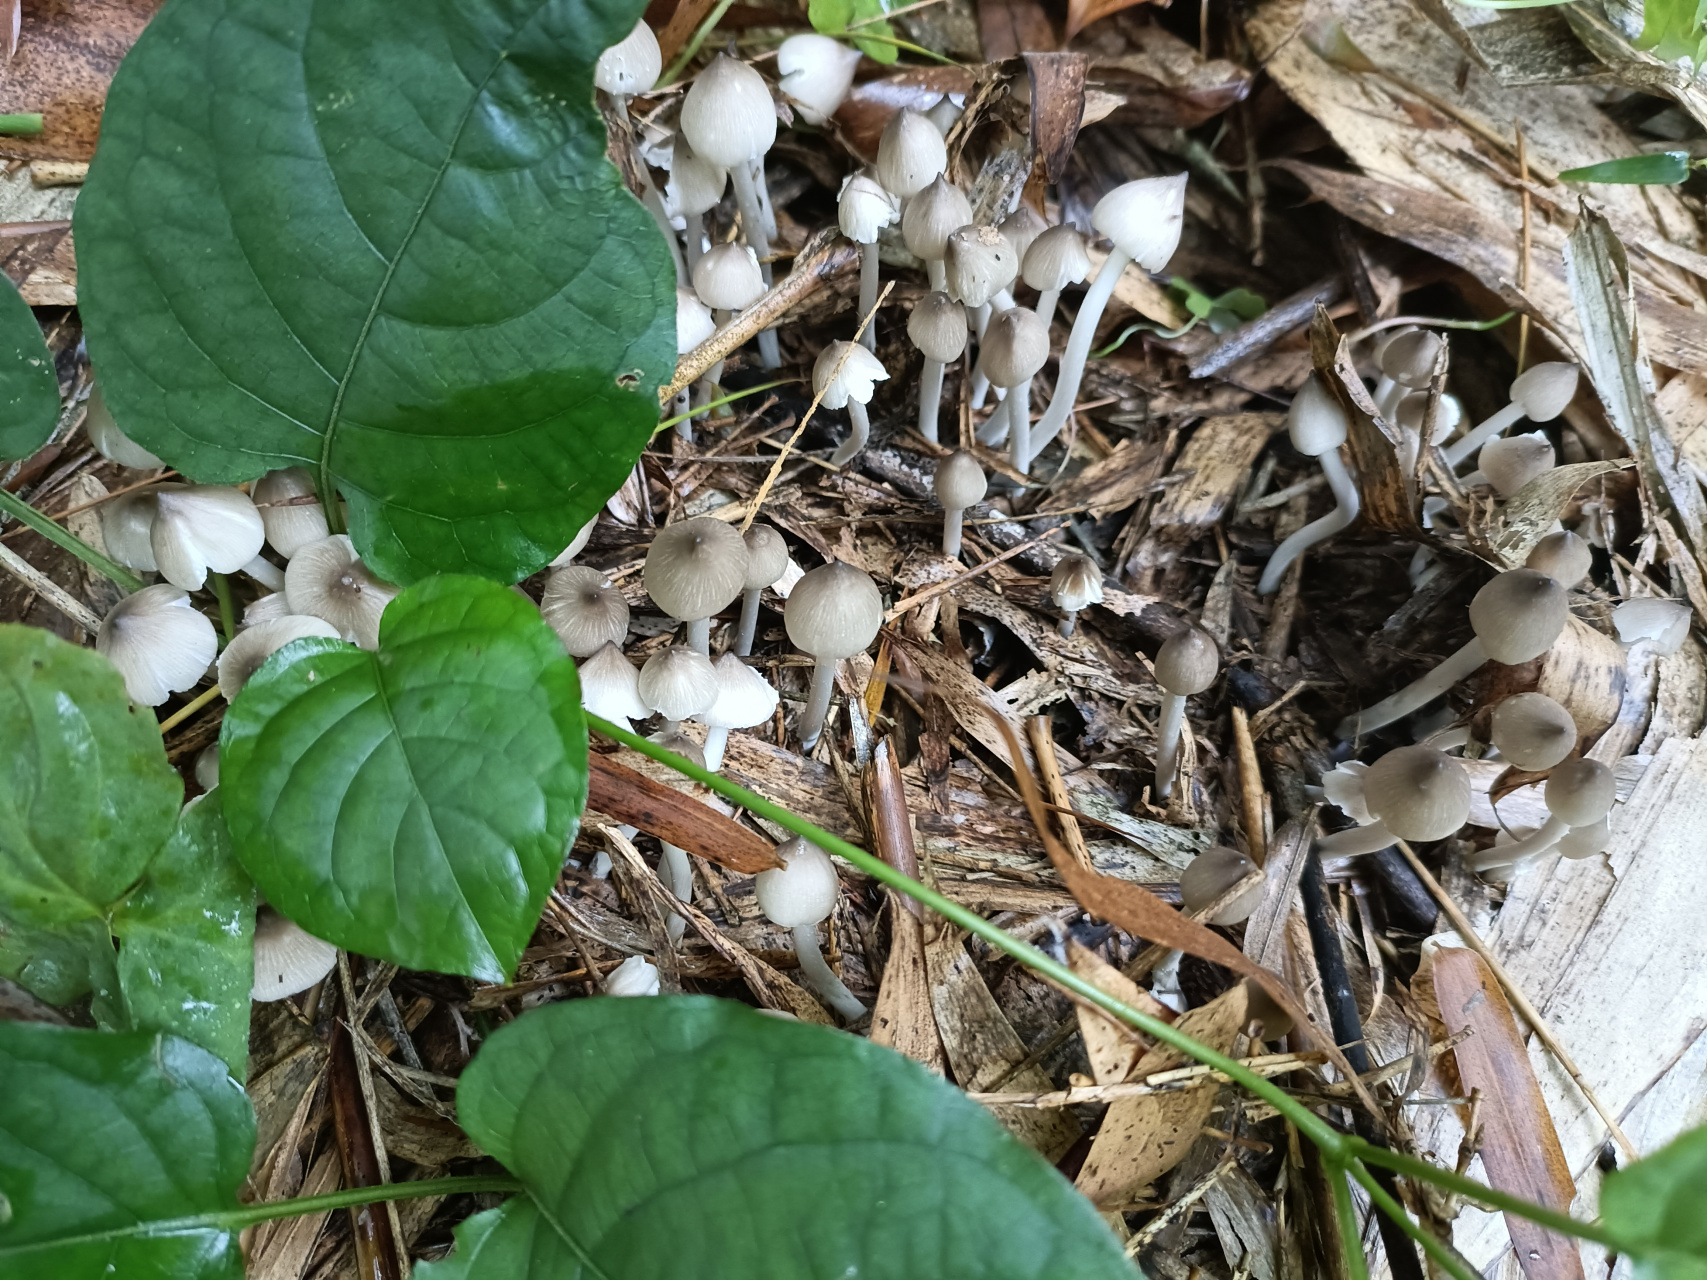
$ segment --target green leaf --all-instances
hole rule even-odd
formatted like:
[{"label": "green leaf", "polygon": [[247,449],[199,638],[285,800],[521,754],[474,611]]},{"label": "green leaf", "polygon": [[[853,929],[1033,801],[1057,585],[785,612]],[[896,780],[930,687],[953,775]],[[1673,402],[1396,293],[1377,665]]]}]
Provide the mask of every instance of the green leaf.
[{"label": "green leaf", "polygon": [[1041,1276],[1133,1280],[1137,1274],[1093,1209],[1059,1174],[960,1092],[892,1050],[828,1029],[772,1019],[738,1004],[701,997],[577,1000],[536,1009],[494,1034],[466,1071],[458,1088],[459,1115],[471,1137],[524,1181],[534,1204],[511,1203],[462,1230],[464,1253],[418,1271],[420,1280],[537,1280],[563,1276],[684,1280],[713,1272],[753,1280],[856,1276],[871,1280],[1032,1280]]},{"label": "green leaf", "polygon": [[6,745],[0,772],[0,914],[22,926],[51,927],[105,916],[109,907],[132,885],[173,830],[182,798],[182,781],[168,763],[153,714],[131,707],[118,672],[94,650],[77,648],[35,627],[0,625],[0,742]]},{"label": "green leaf", "polygon": [[1216,308],[1230,312],[1242,321],[1249,321],[1259,317],[1267,311],[1266,300],[1249,289],[1240,286],[1225,292],[1213,300]]},{"label": "green leaf", "polygon": [[1627,157],[1563,171],[1559,175],[1560,180],[1576,182],[1593,182],[1615,184],[1676,185],[1686,180],[1690,171],[1690,154],[1684,150]]},{"label": "green leaf", "polygon": [[[892,24],[880,20],[890,7],[884,0],[810,0],[808,14],[812,26],[820,33],[847,38],[867,56],[880,63],[891,64],[897,61],[899,52],[897,44],[886,42],[895,39]],[[887,40],[860,39],[860,33],[883,37]],[[854,23],[861,24],[850,31]]]},{"label": "green leaf", "polygon": [[[50,930],[25,927],[0,916],[0,977],[9,978],[51,1005],[64,1006],[91,994],[98,1021],[112,1025],[115,1011],[121,1009],[115,950],[105,921],[89,920],[58,926]],[[116,1020],[123,1022],[121,1010]]]},{"label": "green leaf", "polygon": [[0,280],[0,459],[20,459],[30,456],[49,438],[57,422],[60,405],[59,386],[51,355],[32,312],[9,280]]},{"label": "green leaf", "polygon": [[70,1244],[76,1237],[231,1208],[249,1165],[255,1138],[253,1113],[246,1097],[216,1057],[178,1038],[150,1033],[111,1033],[0,1021],[0,1274],[14,1280],[241,1280],[244,1265],[235,1232],[210,1227],[153,1236]]},{"label": "green leaf", "polygon": [[437,571],[467,571],[515,582],[559,552],[627,475],[658,417],[657,386],[675,367],[674,274],[662,235],[604,157],[605,131],[594,107],[590,72],[600,50],[629,33],[643,6],[636,0],[340,0],[173,0],[148,27],[118,71],[107,99],[100,146],[75,214],[83,317],[107,402],[125,431],[196,481],[235,482],[287,464],[308,466],[349,499],[352,538],[378,574],[405,584]]},{"label": "green leaf", "polygon": [[530,601],[489,581],[449,575],[428,580],[402,593],[383,613],[377,653],[327,640],[295,641],[271,657],[225,714],[220,755],[225,811],[236,854],[272,904],[311,933],[352,951],[413,967],[503,982],[527,943],[576,827],[586,796],[586,735],[574,665]]},{"label": "green leaf", "polygon": [[120,942],[117,964],[120,989],[132,1026],[175,1033],[221,1056],[236,1079],[246,1078],[253,969],[254,890],[248,876],[232,857],[218,789],[187,806],[173,836],[150,864],[140,886],[115,912],[111,927]]},{"label": "green leaf", "polygon": [[1686,1132],[1656,1152],[1607,1177],[1600,1193],[1600,1214],[1606,1227],[1632,1256],[1642,1260],[1639,1274],[1659,1280],[1702,1280],[1707,1277],[1707,1183],[1707,1126]]},{"label": "green leaf", "polygon": [[1704,29],[1704,7],[1700,0],[1644,0],[1644,27],[1638,38],[1631,42],[1635,48],[1651,52],[1662,61],[1672,62],[1681,59],[1689,59],[1699,65],[1703,59]]}]

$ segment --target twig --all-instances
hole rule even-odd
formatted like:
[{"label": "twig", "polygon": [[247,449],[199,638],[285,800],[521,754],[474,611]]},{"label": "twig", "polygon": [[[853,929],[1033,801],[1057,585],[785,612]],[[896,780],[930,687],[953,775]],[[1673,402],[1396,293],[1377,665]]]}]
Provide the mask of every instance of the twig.
[{"label": "twig", "polygon": [[217,683],[159,723],[159,730],[163,735],[185,721],[219,697],[221,692]]},{"label": "twig", "polygon": [[[1525,135],[1519,124],[1515,129],[1521,196],[1521,246],[1518,276],[1518,288],[1527,296],[1530,283],[1532,240],[1532,197],[1529,185],[1529,169]],[[1521,375],[1526,366],[1531,324],[1531,318],[1527,312],[1520,315],[1516,372]]]},{"label": "twig", "polygon": [[1230,711],[1237,755],[1248,855],[1260,866],[1265,863],[1267,850],[1263,819],[1264,788],[1248,719],[1244,708],[1234,705]]},{"label": "twig", "polygon": [[1056,815],[1063,842],[1076,861],[1086,868],[1094,870],[1093,862],[1076,817],[1071,809],[1070,800],[1058,762],[1053,738],[1051,717],[1038,714],[1028,719],[1027,732],[1032,742],[1039,773]]},{"label": "twig", "polygon": [[1180,1197],[1169,1204],[1127,1242],[1125,1252],[1128,1257],[1134,1257],[1170,1224],[1199,1200],[1223,1177],[1230,1173],[1238,1163],[1236,1154],[1229,1154],[1222,1159],[1206,1176]]},{"label": "twig", "polygon": [[[1141,1080],[1099,1085],[1078,1086],[1062,1090],[1033,1093],[968,1092],[966,1096],[974,1101],[990,1105],[1053,1109],[1087,1103],[1102,1103],[1124,1098],[1179,1091],[1187,1088],[1230,1083],[1230,1077],[1203,1064],[1151,1074]],[[1326,1062],[1326,1054],[1312,1050],[1298,1053],[1265,1055],[1239,1060],[1241,1064],[1257,1074],[1265,1076],[1287,1074],[1302,1067]]]},{"label": "twig", "polygon": [[98,631],[102,621],[89,607],[78,600],[10,548],[0,542],[0,567],[11,573],[88,634],[93,637]]},{"label": "twig", "polygon": [[933,585],[911,596],[905,597],[884,614],[884,623],[891,623],[916,606],[947,592],[993,567],[1039,545],[1065,525],[1055,526],[1027,542],[1015,546],[954,577]]}]

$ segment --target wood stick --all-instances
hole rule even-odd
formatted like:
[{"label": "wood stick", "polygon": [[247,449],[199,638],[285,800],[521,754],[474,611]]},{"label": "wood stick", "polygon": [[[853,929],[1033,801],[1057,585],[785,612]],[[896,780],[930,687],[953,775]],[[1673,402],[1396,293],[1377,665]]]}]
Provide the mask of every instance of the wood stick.
[{"label": "wood stick", "polygon": [[7,546],[0,544],[0,567],[11,573],[89,635],[94,637],[102,621],[92,610]]},{"label": "wood stick", "polygon": [[947,592],[993,567],[1039,545],[1047,540],[1063,526],[1057,526],[1032,539],[1011,548],[954,577],[933,585],[899,601],[884,614],[884,623],[891,623],[916,606]]},{"label": "wood stick", "polygon": [[1032,742],[1039,773],[1052,803],[1064,843],[1077,862],[1088,869],[1095,869],[1077,818],[1073,814],[1069,795],[1057,761],[1050,716],[1038,715],[1027,719],[1027,732]]},{"label": "wood stick", "polygon": [[1246,711],[1235,704],[1231,711],[1241,788],[1242,803],[1248,855],[1261,867],[1265,862],[1267,850],[1263,820],[1264,788]]}]

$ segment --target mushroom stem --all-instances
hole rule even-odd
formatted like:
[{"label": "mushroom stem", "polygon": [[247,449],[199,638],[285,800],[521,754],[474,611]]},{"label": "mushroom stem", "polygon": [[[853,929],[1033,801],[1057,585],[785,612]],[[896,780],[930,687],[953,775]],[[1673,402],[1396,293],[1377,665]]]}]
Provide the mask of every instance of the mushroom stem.
[{"label": "mushroom stem", "polygon": [[1450,443],[1444,450],[1447,459],[1455,468],[1469,458],[1485,444],[1525,416],[1523,408],[1518,402],[1513,401],[1483,421],[1457,440]]},{"label": "mushroom stem", "polygon": [[924,361],[921,375],[918,426],[920,434],[931,443],[938,443],[938,417],[944,377],[944,363],[927,357]]},{"label": "mushroom stem", "polygon": [[1320,837],[1316,843],[1319,853],[1325,857],[1340,858],[1370,854],[1395,844],[1395,838],[1382,821],[1377,821]]},{"label": "mushroom stem", "polygon": [[719,772],[730,729],[719,727],[710,727],[702,749],[706,769],[711,772]]},{"label": "mushroom stem", "polygon": [[869,420],[865,405],[856,400],[850,398],[846,406],[853,428],[852,435],[835,451],[830,460],[833,466],[841,467],[865,447],[869,436]]},{"label": "mushroom stem", "polygon": [[999,412],[1005,412],[1008,420],[1008,430],[1012,465],[1023,475],[1028,475],[1032,457],[1030,423],[1030,393],[1032,380],[1028,378],[1021,383],[1009,388],[1008,393]]},{"label": "mushroom stem", "polygon": [[691,277],[692,268],[704,253],[704,233],[703,214],[694,213],[684,216],[685,225],[683,236],[686,259]]},{"label": "mushroom stem", "polygon": [[946,264],[944,259],[931,259],[926,262],[928,284],[931,291],[942,292],[946,291]]},{"label": "mushroom stem", "polygon": [[1074,406],[1086,364],[1102,314],[1118,280],[1132,258],[1116,245],[1111,250],[1083,299],[1060,362],[1055,393],[1042,419],[1033,430],[1032,449],[1038,451],[1045,447],[1057,436]]},{"label": "mushroom stem", "polygon": [[[856,322],[862,321],[876,308],[879,279],[879,264],[878,245],[875,240],[862,245],[860,281]],[[875,351],[875,318],[866,323],[860,341],[868,350]]]},{"label": "mushroom stem", "polygon": [[793,933],[801,976],[808,988],[835,1011],[844,1021],[851,1024],[866,1015],[867,1010],[830,968],[822,956],[815,924],[795,927]]},{"label": "mushroom stem", "polygon": [[[687,854],[683,849],[661,840],[660,877],[663,882],[678,899],[685,903],[692,902],[693,885],[691,867]],[[667,931],[671,943],[678,942],[685,932],[686,920],[682,917],[672,913],[667,922]]]},{"label": "mushroom stem", "polygon": [[1479,669],[1488,659],[1480,638],[1473,638],[1433,669],[1402,690],[1364,710],[1351,714],[1341,721],[1336,731],[1340,738],[1350,739],[1393,723],[1448,692],[1453,686]]},{"label": "mushroom stem", "polygon": [[[685,261],[674,229],[664,208],[660,194],[648,175],[642,195],[642,202],[657,224],[670,250],[679,287],[689,287],[690,281],[689,268]],[[642,173],[646,172],[646,167],[642,164]]]},{"label": "mushroom stem", "polygon": [[815,659],[813,673],[807,705],[799,723],[803,749],[808,752],[812,750],[819,738],[827,714],[837,666],[837,660]]},{"label": "mushroom stem", "polygon": [[961,551],[964,508],[946,508],[944,514],[942,549],[944,555],[950,558],[957,558]]},{"label": "mushroom stem", "polygon": [[[768,289],[772,283],[771,248],[765,229],[765,221],[750,166],[738,163],[729,170],[735,190],[742,229],[748,244],[758,258],[764,283]],[[763,368],[772,369],[780,367],[780,354],[775,332],[768,329],[757,335]]]},{"label": "mushroom stem", "polygon": [[710,617],[688,620],[686,640],[688,646],[709,657]]},{"label": "mushroom stem", "polygon": [[1076,624],[1076,618],[1078,610],[1066,610],[1058,623],[1058,632],[1064,638],[1071,638],[1075,632]]},{"label": "mushroom stem", "polygon": [[1571,830],[1570,825],[1556,816],[1550,815],[1545,823],[1529,835],[1509,844],[1493,846],[1476,856],[1472,862],[1473,868],[1478,871],[1515,864],[1543,853],[1550,849]]},{"label": "mushroom stem", "polygon": [[1061,295],[1061,289],[1041,291],[1038,301],[1035,307],[1035,312],[1046,324],[1051,324]]},{"label": "mushroom stem", "polygon": [[1172,792],[1187,696],[1164,691],[1161,720],[1159,724],[1156,757],[1155,797],[1165,800]]},{"label": "mushroom stem", "polygon": [[743,599],[734,651],[738,656],[745,657],[750,655],[755,638],[762,588],[747,589],[743,595]]},{"label": "mushroom stem", "polygon": [[1258,585],[1259,596],[1271,594],[1279,588],[1281,579],[1290,565],[1308,549],[1343,530],[1356,520],[1360,511],[1360,495],[1336,448],[1323,453],[1318,460],[1337,502],[1334,510],[1294,532],[1277,547],[1266,565]]}]

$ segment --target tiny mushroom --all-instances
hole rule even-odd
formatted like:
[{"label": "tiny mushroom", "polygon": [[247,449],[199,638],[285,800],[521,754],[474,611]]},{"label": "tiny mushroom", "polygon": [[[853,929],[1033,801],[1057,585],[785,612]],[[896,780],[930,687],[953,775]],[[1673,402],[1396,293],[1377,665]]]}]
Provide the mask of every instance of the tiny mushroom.
[{"label": "tiny mushroom", "polygon": [[1641,641],[1649,641],[1657,653],[1664,655],[1674,653],[1680,648],[1688,634],[1692,616],[1689,606],[1679,601],[1650,597],[1642,597],[1624,601],[1612,610],[1612,621],[1621,643],[1628,645]]},{"label": "tiny mushroom", "polygon": [[1213,638],[1199,627],[1189,624],[1169,638],[1160,648],[1154,665],[1156,682],[1163,689],[1162,712],[1157,732],[1155,790],[1156,798],[1168,798],[1173,787],[1187,698],[1204,691],[1214,682],[1220,667],[1219,650]]},{"label": "tiny mushroom", "polygon": [[815,659],[808,702],[798,724],[804,750],[811,751],[820,736],[829,705],[836,670],[841,660],[866,650],[876,636],[883,619],[882,599],[870,575],[844,562],[834,561],[803,574],[790,592],[784,612],[785,627],[792,644]]},{"label": "tiny mushroom", "polygon": [[1579,827],[1574,827],[1559,840],[1555,847],[1562,857],[1573,860],[1588,858],[1605,850],[1611,837],[1609,817],[1603,817],[1597,822]]},{"label": "tiny mushroom", "polygon": [[639,671],[615,643],[606,643],[592,655],[577,664],[583,708],[589,713],[611,722],[628,731],[633,729],[632,721],[647,719],[653,711],[641,698],[639,691]]},{"label": "tiny mushroom", "polygon": [[765,287],[758,263],[751,249],[731,242],[717,245],[706,251],[695,265],[692,272],[694,291],[703,303],[713,309],[720,325],[726,323],[733,314],[750,306],[762,296]]},{"label": "tiny mushroom", "polygon": [[695,717],[708,727],[703,753],[703,766],[713,772],[719,771],[730,730],[752,728],[769,720],[778,706],[779,695],[769,682],[733,652],[723,654],[713,665],[719,682],[716,699],[709,708]]},{"label": "tiny mushroom", "polygon": [[695,649],[680,645],[673,645],[655,653],[641,668],[637,684],[638,695],[647,708],[663,717],[665,734],[677,733],[681,721],[700,714],[711,707],[718,694],[717,674],[709,658]]},{"label": "tiny mushroom", "polygon": [[267,544],[287,561],[305,545],[329,537],[329,527],[324,510],[317,498],[313,477],[306,468],[292,467],[270,471],[254,483],[251,498],[261,517]]},{"label": "tiny mushroom", "polygon": [[1577,746],[1580,732],[1568,711],[1551,697],[1537,692],[1524,692],[1505,698],[1493,708],[1490,718],[1489,738],[1503,759],[1518,769],[1529,771],[1547,770],[1566,758]]},{"label": "tiny mushroom", "polygon": [[775,850],[784,866],[761,872],[755,877],[754,890],[760,908],[775,925],[792,930],[802,978],[807,986],[850,1025],[868,1012],[824,961],[818,940],[817,925],[832,914],[839,894],[839,879],[828,853],[797,836]]},{"label": "tiny mushroom", "polygon": [[1052,321],[1062,290],[1069,285],[1081,283],[1089,276],[1091,265],[1085,246],[1084,236],[1068,223],[1045,229],[1022,255],[1022,277],[1026,285],[1039,291],[1036,314],[1047,323]]},{"label": "tiny mushroom", "polygon": [[938,443],[938,421],[945,365],[959,359],[967,344],[968,332],[964,307],[939,290],[928,293],[914,306],[908,321],[908,336],[925,357],[920,379],[918,425],[920,434],[931,443]]},{"label": "tiny mushroom", "polygon": [[329,974],[336,963],[338,947],[314,937],[270,907],[262,906],[257,913],[253,938],[253,972],[252,999],[257,1002],[273,1002],[307,990]]},{"label": "tiny mushroom", "polygon": [[[967,307],[980,312],[1017,280],[1019,260],[1015,250],[995,227],[966,224],[954,230],[946,240],[944,257],[946,293]],[[982,337],[982,325],[976,325],[979,332]]]},{"label": "tiny mushroom", "polygon": [[[661,882],[682,902],[691,903],[693,895],[693,880],[691,863],[686,850],[660,838],[661,856],[658,870]],[[699,745],[680,733],[675,733],[663,739],[660,745],[697,767],[707,768],[705,757]],[[671,942],[679,941],[685,931],[686,919],[672,912],[667,921],[667,933]],[[689,793],[697,785],[684,775],[671,770],[667,785],[680,792]]]},{"label": "tiny mushroom", "polygon": [[1575,587],[1587,577],[1592,566],[1592,549],[1585,539],[1570,530],[1562,530],[1545,536],[1537,543],[1525,561],[1525,567],[1544,573],[1567,588]]},{"label": "tiny mushroom", "polygon": [[222,696],[228,701],[235,700],[240,690],[273,653],[293,641],[313,637],[341,639],[337,629],[321,618],[303,615],[292,615],[240,630],[220,654],[217,663],[218,682]]},{"label": "tiny mushroom", "polygon": [[780,91],[797,106],[800,117],[813,126],[823,126],[840,106],[850,91],[855,70],[862,56],[859,50],[828,36],[811,32],[786,37],[776,52]]},{"label": "tiny mushroom", "polygon": [[366,649],[377,649],[380,623],[385,608],[398,593],[398,588],[375,577],[356,554],[348,535],[334,535],[301,548],[287,566],[284,592],[290,613],[316,616],[332,624],[344,639]]},{"label": "tiny mushroom", "polygon": [[[678,287],[676,294],[677,302],[676,325],[678,357],[686,354],[713,336],[717,330],[717,323],[712,312],[691,289]],[[692,439],[692,419],[683,415],[690,407],[692,388],[687,386],[678,394],[674,403],[675,413],[681,419],[676,423],[678,437]]]},{"label": "tiny mushroom", "polygon": [[945,139],[955,124],[964,113],[964,107],[955,101],[952,95],[946,93],[939,96],[936,101],[924,113],[927,119],[935,126]]},{"label": "tiny mushroom", "polygon": [[1393,749],[1374,762],[1363,775],[1363,800],[1373,822],[1319,838],[1317,848],[1328,857],[1346,857],[1373,852],[1392,845],[1396,839],[1423,841],[1443,838],[1461,827],[1469,815],[1472,796],[1471,780],[1460,761],[1434,748],[1418,745]]},{"label": "tiny mushroom", "polygon": [[1102,571],[1087,555],[1073,553],[1065,556],[1054,567],[1050,580],[1050,593],[1055,604],[1065,614],[1058,624],[1059,633],[1065,638],[1074,634],[1077,613],[1089,605],[1103,601]]},{"label": "tiny mushroom", "polygon": [[743,584],[742,607],[733,652],[742,657],[750,655],[755,636],[762,591],[776,584],[788,570],[789,560],[787,545],[781,534],[769,525],[755,524],[742,535],[748,554],[747,566]]},{"label": "tiny mushroom", "polygon": [[628,957],[603,978],[602,988],[605,995],[616,997],[632,997],[655,996],[660,993],[660,975],[655,965],[644,956],[636,954]]},{"label": "tiny mushroom", "polygon": [[1360,495],[1340,456],[1339,447],[1347,438],[1349,423],[1343,407],[1312,372],[1294,397],[1288,416],[1288,429],[1293,446],[1302,454],[1317,458],[1336,501],[1334,510],[1297,530],[1277,547],[1265,567],[1258,584],[1258,594],[1267,595],[1277,590],[1288,567],[1309,548],[1344,530],[1356,520],[1360,510]]},{"label": "tiny mushroom", "polygon": [[1532,480],[1554,468],[1556,461],[1554,449],[1544,436],[1537,432],[1513,437],[1505,437],[1492,440],[1480,450],[1477,465],[1484,478],[1501,498],[1510,498]]},{"label": "tiny mushroom", "polygon": [[1029,203],[1022,199],[1018,206],[999,223],[997,229],[1013,249],[1016,261],[1022,264],[1032,244],[1049,229],[1049,225],[1032,207]]},{"label": "tiny mushroom", "polygon": [[[856,323],[871,313],[876,306],[879,278],[878,240],[883,228],[892,224],[901,215],[897,200],[873,178],[856,172],[845,179],[838,198],[838,224],[843,234],[861,246],[861,273]],[[861,341],[868,350],[875,350],[875,319],[865,325]]]},{"label": "tiny mushroom", "polygon": [[213,743],[197,754],[193,768],[193,775],[197,784],[205,791],[210,791],[219,785],[218,744]]},{"label": "tiny mushroom", "polygon": [[834,340],[820,352],[813,369],[814,391],[825,408],[847,410],[853,429],[848,439],[835,451],[830,460],[833,466],[842,466],[864,448],[869,437],[869,419],[865,406],[873,396],[876,382],[888,379],[889,375],[877,357],[860,345]]},{"label": "tiny mushroom", "polygon": [[128,568],[152,572],[158,570],[152,546],[151,533],[157,511],[157,489],[146,489],[121,494],[104,503],[98,511],[102,538],[107,554],[120,564]]},{"label": "tiny mushroom", "polygon": [[661,49],[653,31],[642,18],[623,40],[604,49],[594,65],[594,86],[613,97],[626,115],[628,98],[651,90],[662,70]]},{"label": "tiny mushroom", "polygon": [[1489,441],[1525,416],[1537,423],[1551,421],[1565,411],[1575,393],[1579,372],[1576,364],[1564,362],[1547,362],[1534,365],[1516,378],[1510,388],[1511,402],[1445,448],[1447,460],[1455,466],[1460,465]]},{"label": "tiny mushroom", "polygon": [[568,653],[577,658],[589,657],[609,642],[620,646],[627,637],[630,615],[628,602],[601,570],[582,566],[571,566],[552,571],[547,581],[540,604],[540,613],[559,637]]},{"label": "tiny mushroom", "polygon": [[686,252],[686,264],[690,271],[706,250],[703,216],[720,202],[728,183],[727,169],[697,155],[685,137],[678,133],[671,149],[671,167],[664,193],[666,211],[682,219],[684,224],[683,238]]},{"label": "tiny mushroom", "polygon": [[964,194],[944,176],[938,176],[908,201],[901,217],[902,236],[906,248],[925,263],[928,280],[932,290],[940,292],[946,289],[945,259],[949,237],[960,228],[969,224],[973,216],[970,203]]},{"label": "tiny mushroom", "polygon": [[927,117],[909,108],[902,108],[892,116],[880,136],[876,168],[878,179],[887,190],[902,199],[915,196],[946,170],[947,154],[943,135]]},{"label": "tiny mushroom", "polygon": [[987,325],[979,351],[980,366],[992,385],[1006,389],[1006,397],[994,413],[1006,416],[1011,464],[1023,475],[1028,474],[1032,459],[1030,423],[1031,381],[1048,360],[1050,346],[1048,325],[1029,309],[1013,307],[996,314]]},{"label": "tiny mushroom", "polygon": [[232,573],[244,568],[259,555],[265,540],[265,523],[248,495],[233,487],[196,485],[190,486],[163,486],[155,492],[156,510],[149,541],[160,573],[171,584],[191,591],[203,587],[208,573]]},{"label": "tiny mushroom", "polygon": [[965,450],[956,450],[938,463],[934,478],[935,495],[944,509],[942,548],[944,555],[952,558],[960,556],[964,510],[983,500],[987,491],[987,481],[983,468],[974,455]]},{"label": "tiny mushroom", "polygon": [[1575,756],[1552,767],[1543,789],[1543,798],[1549,814],[1547,821],[1535,831],[1513,842],[1489,848],[1475,858],[1472,863],[1478,871],[1497,866],[1515,865],[1549,850],[1574,829],[1594,827],[1607,818],[1616,800],[1615,775],[1610,767],[1598,761]]},{"label": "tiny mushroom", "polygon": [[218,653],[218,639],[210,619],[194,608],[185,591],[168,583],[146,587],[116,603],[101,623],[96,636],[96,649],[120,672],[132,702],[153,707],[165,702],[171,694],[195,687]]},{"label": "tiny mushroom", "polygon": [[687,644],[701,654],[709,655],[710,618],[731,603],[743,591],[747,569],[747,547],[740,534],[728,523],[709,517],[693,517],[669,526],[656,535],[644,561],[643,580],[649,596],[667,615],[687,624]]},{"label": "tiny mushroom", "polygon": [[[1196,856],[1179,875],[1179,890],[1183,909],[1190,914],[1202,912],[1248,877],[1262,870],[1253,860],[1241,852],[1225,846],[1212,846]],[[1247,920],[1261,903],[1265,892],[1265,883],[1260,879],[1207,918],[1206,923],[1217,926],[1229,926]]]},{"label": "tiny mushroom", "polygon": [[1407,328],[1378,347],[1376,359],[1382,375],[1375,392],[1376,406],[1386,415],[1391,415],[1406,392],[1428,387],[1445,340],[1435,332],[1419,328]]},{"label": "tiny mushroom", "polygon": [[86,406],[84,429],[90,443],[101,455],[120,466],[137,469],[159,468],[165,465],[161,459],[132,440],[121,430],[104,402],[98,383],[91,387]]}]

